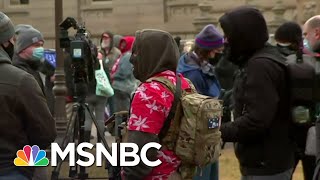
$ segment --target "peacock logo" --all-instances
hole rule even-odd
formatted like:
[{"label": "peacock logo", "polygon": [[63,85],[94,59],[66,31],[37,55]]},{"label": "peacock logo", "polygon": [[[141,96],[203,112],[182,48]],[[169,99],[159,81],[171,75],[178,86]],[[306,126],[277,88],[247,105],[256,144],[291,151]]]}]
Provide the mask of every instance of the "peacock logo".
[{"label": "peacock logo", "polygon": [[18,150],[16,154],[17,156],[18,157],[14,159],[14,162],[15,166],[47,166],[49,165],[49,161],[47,157],[46,159],[46,153],[44,150],[40,150],[40,148],[36,145],[35,145],[31,147],[30,145],[25,145],[27,146],[24,146],[23,150]]}]

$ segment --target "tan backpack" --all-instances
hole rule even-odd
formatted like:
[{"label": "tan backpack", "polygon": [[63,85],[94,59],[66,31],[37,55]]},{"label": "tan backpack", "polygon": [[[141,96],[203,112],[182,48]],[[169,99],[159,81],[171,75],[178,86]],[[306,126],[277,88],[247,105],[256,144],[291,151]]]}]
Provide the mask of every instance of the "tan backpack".
[{"label": "tan backpack", "polygon": [[196,166],[201,168],[218,160],[221,148],[221,137],[220,126],[223,108],[222,107],[222,102],[216,98],[214,98],[197,93],[192,83],[188,80],[191,89],[181,90],[181,78],[177,75],[177,85],[175,87],[171,81],[163,77],[157,77],[151,78],[146,82],[156,81],[162,83],[171,91],[175,93],[175,99],[174,101],[168,117],[159,135],[160,141],[164,148],[174,151],[177,156],[181,159],[181,164],[179,171],[183,179],[192,179],[196,171]]}]

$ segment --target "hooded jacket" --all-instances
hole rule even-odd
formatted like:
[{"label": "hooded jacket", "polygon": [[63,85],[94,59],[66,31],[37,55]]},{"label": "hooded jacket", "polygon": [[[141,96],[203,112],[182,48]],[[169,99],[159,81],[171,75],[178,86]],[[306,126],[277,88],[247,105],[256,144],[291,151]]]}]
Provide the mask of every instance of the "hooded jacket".
[{"label": "hooded jacket", "polygon": [[179,51],[177,46],[171,35],[163,31],[155,30],[146,30],[142,31],[138,31],[136,34],[136,39],[132,48],[132,54],[130,61],[134,67],[133,73],[136,78],[142,82],[143,82],[154,75],[167,70],[176,71],[178,61],[179,57]]},{"label": "hooded jacket", "polygon": [[121,54],[120,50],[115,46],[114,45],[113,34],[110,32],[107,31],[101,34],[100,43],[101,44],[103,38],[103,34],[108,34],[111,40],[110,43],[110,50],[111,51],[107,52],[103,49],[100,46],[99,52],[102,53],[103,57],[104,65],[105,66],[104,68],[106,73],[110,73],[115,62],[120,56]]},{"label": "hooded jacket", "polygon": [[13,160],[17,157],[16,155],[17,151],[22,149],[26,145],[38,145],[40,149],[46,149],[55,139],[56,135],[55,122],[49,111],[44,97],[38,84],[32,75],[12,65],[8,55],[1,47],[0,50],[0,101],[1,105],[0,112],[1,116],[0,125],[0,174],[4,174],[12,170],[17,170],[19,171],[31,179],[34,168],[30,167],[17,167],[13,164]]},{"label": "hooded jacket", "polygon": [[136,80],[134,76],[133,77],[132,69],[133,67],[129,60],[130,60],[131,54],[132,53],[126,52],[121,58],[119,62],[118,68],[114,75],[113,80],[112,87],[117,90],[124,92],[129,95],[131,95],[136,88]]},{"label": "hooded jacket", "polygon": [[183,55],[179,60],[179,62],[177,70],[178,73],[182,73],[186,78],[190,79],[199,93],[205,95],[213,97],[219,97],[221,88],[218,80],[216,76],[213,68],[209,69],[213,72],[207,72],[199,65],[199,61],[196,55],[192,52]]},{"label": "hooded jacket", "polygon": [[[161,77],[169,79],[174,85],[176,82],[176,76],[175,72],[179,55],[179,50],[174,40],[170,34],[166,32],[158,30],[145,30],[136,32],[136,39],[133,48],[133,54],[130,60],[134,67],[133,75],[142,82],[136,91],[131,104],[130,115],[128,123],[128,142],[136,143],[139,147],[139,149],[147,143],[152,142],[159,142],[158,136],[171,108],[174,97],[173,93],[164,85],[155,81],[150,82],[146,80],[152,77]],[[171,174],[176,171],[180,164],[180,160],[172,151],[164,149],[160,149],[160,152],[154,149],[150,149],[147,154],[148,159],[152,161],[158,159],[163,162],[158,166],[153,168],[148,166],[141,162],[139,165],[132,167],[125,167],[123,173],[123,179],[134,180],[168,179]],[[182,89],[190,88],[187,81],[180,74],[182,85]]]},{"label": "hooded jacket", "polygon": [[[129,60],[131,55],[131,51],[135,38],[135,37],[130,36],[127,36],[123,37],[120,41],[120,45],[122,42],[126,42],[126,46],[122,49],[121,50],[122,53],[120,57],[117,59],[112,68],[112,70],[110,74],[111,78],[111,82],[115,81],[114,80],[114,77],[117,72],[119,71],[119,67],[121,59],[126,55],[128,54],[126,53],[130,53],[129,59],[127,60]],[[127,66],[125,68],[129,68],[131,67],[128,67],[126,63],[125,65]],[[133,71],[129,70],[130,72],[128,73],[133,73],[131,72]],[[129,61],[128,63],[130,64]],[[123,68],[122,70],[124,70]]]},{"label": "hooded jacket", "polygon": [[283,172],[293,167],[294,161],[294,147],[292,138],[290,137],[291,121],[289,97],[289,87],[286,77],[285,69],[277,63],[267,58],[259,57],[261,53],[271,53],[281,61],[286,61],[275,47],[266,44],[268,37],[267,29],[265,21],[261,13],[257,9],[246,7],[240,7],[225,14],[220,20],[221,25],[225,33],[228,40],[229,57],[232,62],[238,65],[240,69],[237,75],[234,85],[234,98],[235,102],[234,115],[234,122],[224,123],[221,127],[222,139],[226,142],[236,142],[235,152],[240,164],[240,170],[243,175],[259,175],[257,176],[271,175]]},{"label": "hooded jacket", "polygon": [[266,22],[262,14],[257,9],[245,7],[240,7],[228,12],[219,19],[222,28],[227,39],[225,48],[227,57],[226,58],[236,64],[241,65],[242,61],[246,62],[250,56],[252,56],[254,52],[264,47],[266,43],[269,38]]},{"label": "hooded jacket", "polygon": [[[122,38],[119,43],[119,48],[122,54],[123,54],[131,50],[132,47],[135,39],[135,37],[131,36],[126,36]],[[124,42],[126,42],[126,46],[122,49],[121,49],[120,45]]]},{"label": "hooded jacket", "polygon": [[124,36],[118,35],[114,35],[113,38],[113,45],[117,48],[119,49],[119,45],[120,41],[123,37]]}]

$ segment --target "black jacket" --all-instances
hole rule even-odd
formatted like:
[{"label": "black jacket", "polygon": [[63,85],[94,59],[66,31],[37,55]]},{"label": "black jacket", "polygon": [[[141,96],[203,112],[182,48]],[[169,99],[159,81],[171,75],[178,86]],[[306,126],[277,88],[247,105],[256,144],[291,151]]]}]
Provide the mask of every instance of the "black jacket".
[{"label": "black jacket", "polygon": [[226,57],[235,64],[239,66],[239,71],[236,77],[233,90],[235,103],[234,110],[234,122],[225,123],[221,127],[222,139],[226,142],[236,142],[235,152],[240,164],[240,170],[243,175],[270,175],[279,173],[287,170],[293,167],[295,147],[290,132],[292,125],[289,91],[289,87],[285,70],[283,66],[267,58],[259,57],[259,54],[273,54],[280,61],[286,61],[276,48],[270,45],[265,45],[268,38],[267,26],[262,14],[257,9],[246,7],[241,7],[226,13],[220,20],[221,26],[225,33],[228,40]]},{"label": "black jacket", "polygon": [[44,97],[38,84],[32,75],[12,65],[10,60],[5,51],[0,48],[0,102],[1,106],[0,111],[1,116],[0,121],[0,175],[6,173],[11,170],[16,170],[20,171],[30,178],[33,173],[33,167],[17,167],[13,164],[17,151],[21,149],[26,145],[38,145],[42,149],[46,149],[55,139],[56,135],[55,122],[49,111]]},{"label": "black jacket", "polygon": [[[235,109],[234,112],[235,121],[232,123],[227,123],[221,126],[222,137],[225,142],[237,142],[235,151],[240,163],[242,175],[268,175],[282,172],[293,167],[293,156],[295,148],[293,141],[290,135],[290,131],[292,126],[290,112],[288,89],[288,85],[286,82],[286,75],[283,67],[269,59],[257,58],[250,60],[241,67],[236,79],[234,86]],[[278,53],[273,47],[267,47],[260,51],[274,51],[271,53]]]}]

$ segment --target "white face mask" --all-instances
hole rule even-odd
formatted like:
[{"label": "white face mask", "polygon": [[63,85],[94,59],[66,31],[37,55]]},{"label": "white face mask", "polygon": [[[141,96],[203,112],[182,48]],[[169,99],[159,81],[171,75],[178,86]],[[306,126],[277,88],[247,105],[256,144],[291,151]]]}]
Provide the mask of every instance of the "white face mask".
[{"label": "white face mask", "polygon": [[108,41],[103,40],[105,41],[102,41],[101,46],[102,48],[106,48],[110,47],[110,41],[106,40]]},{"label": "white face mask", "polygon": [[291,43],[276,43],[279,45],[283,47],[287,47],[291,45]]}]

